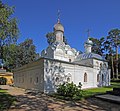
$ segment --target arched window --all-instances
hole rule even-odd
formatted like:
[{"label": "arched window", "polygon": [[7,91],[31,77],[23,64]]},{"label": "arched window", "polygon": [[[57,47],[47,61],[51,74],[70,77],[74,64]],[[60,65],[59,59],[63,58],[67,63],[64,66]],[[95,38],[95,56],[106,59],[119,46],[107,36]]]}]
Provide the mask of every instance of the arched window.
[{"label": "arched window", "polygon": [[68,84],[70,81],[70,77],[68,77],[67,80]]},{"label": "arched window", "polygon": [[96,66],[99,67],[99,63],[100,62],[96,61]]},{"label": "arched window", "polygon": [[36,81],[37,84],[39,80],[37,76]]},{"label": "arched window", "polygon": [[100,63],[100,68],[102,68],[102,63]]},{"label": "arched window", "polygon": [[102,73],[102,81],[104,81],[104,75]]},{"label": "arched window", "polygon": [[87,73],[85,73],[84,76],[84,82],[87,82]]},{"label": "arched window", "polygon": [[59,78],[57,77],[56,76],[55,82],[58,83],[59,82]]},{"label": "arched window", "polygon": [[99,82],[100,78],[99,79],[99,74],[97,74],[97,82]]},{"label": "arched window", "polygon": [[59,85],[59,77],[56,77],[55,80],[55,85]]},{"label": "arched window", "polygon": [[69,59],[69,62],[71,62],[71,59]]},{"label": "arched window", "polygon": [[108,67],[107,66],[105,62],[104,64],[104,68]]}]

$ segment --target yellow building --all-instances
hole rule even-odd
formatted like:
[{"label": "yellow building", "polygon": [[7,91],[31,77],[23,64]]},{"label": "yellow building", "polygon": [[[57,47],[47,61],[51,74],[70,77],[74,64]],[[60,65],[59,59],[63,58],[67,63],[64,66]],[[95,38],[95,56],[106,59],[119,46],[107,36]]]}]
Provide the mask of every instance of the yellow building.
[{"label": "yellow building", "polygon": [[13,84],[13,73],[9,72],[5,72],[7,71],[4,69],[0,69],[0,79],[2,77],[7,79],[7,80],[6,84],[11,85]]}]

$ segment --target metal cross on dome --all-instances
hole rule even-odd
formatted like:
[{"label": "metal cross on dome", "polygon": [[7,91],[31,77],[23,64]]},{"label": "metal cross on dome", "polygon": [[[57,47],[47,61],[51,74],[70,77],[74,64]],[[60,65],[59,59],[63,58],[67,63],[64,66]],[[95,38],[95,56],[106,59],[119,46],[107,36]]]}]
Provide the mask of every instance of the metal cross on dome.
[{"label": "metal cross on dome", "polygon": [[88,35],[88,39],[90,36],[90,29],[87,30]]},{"label": "metal cross on dome", "polygon": [[58,22],[60,19],[60,11],[59,9],[57,13],[58,18]]}]

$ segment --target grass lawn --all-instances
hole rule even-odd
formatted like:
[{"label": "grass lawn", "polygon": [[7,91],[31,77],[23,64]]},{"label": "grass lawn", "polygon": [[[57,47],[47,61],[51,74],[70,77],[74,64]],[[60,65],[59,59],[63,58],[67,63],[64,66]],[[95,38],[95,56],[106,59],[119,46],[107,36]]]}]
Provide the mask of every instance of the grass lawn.
[{"label": "grass lawn", "polygon": [[0,93],[6,93],[6,90],[1,90],[0,88]]},{"label": "grass lawn", "polygon": [[110,86],[97,88],[87,89],[83,90],[83,96],[84,98],[93,96],[97,94],[102,94],[107,92],[105,91],[110,91],[114,88],[112,87],[120,87],[120,83],[116,82],[111,82],[111,85]]},{"label": "grass lawn", "polygon": [[0,89],[0,111],[6,110],[9,109],[9,108],[13,103],[15,101],[15,97],[14,97],[7,93],[7,91],[5,90]]}]

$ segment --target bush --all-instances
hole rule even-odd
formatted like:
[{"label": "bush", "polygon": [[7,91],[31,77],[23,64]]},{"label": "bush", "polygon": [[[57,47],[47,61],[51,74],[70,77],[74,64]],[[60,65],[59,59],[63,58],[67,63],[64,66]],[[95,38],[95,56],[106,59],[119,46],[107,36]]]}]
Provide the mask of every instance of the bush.
[{"label": "bush", "polygon": [[63,84],[58,86],[57,92],[58,96],[62,96],[66,99],[69,100],[67,99],[78,100],[82,98],[82,93],[81,86],[82,86],[80,82],[79,85],[80,86],[76,86],[73,82],[71,83],[63,83]]},{"label": "bush", "polygon": [[118,82],[119,84],[120,80],[120,79],[112,79],[111,82]]}]

